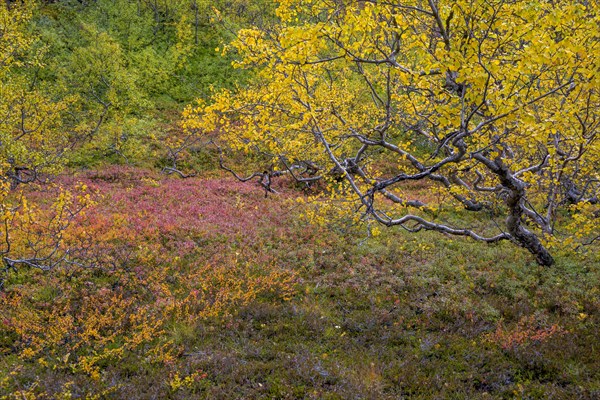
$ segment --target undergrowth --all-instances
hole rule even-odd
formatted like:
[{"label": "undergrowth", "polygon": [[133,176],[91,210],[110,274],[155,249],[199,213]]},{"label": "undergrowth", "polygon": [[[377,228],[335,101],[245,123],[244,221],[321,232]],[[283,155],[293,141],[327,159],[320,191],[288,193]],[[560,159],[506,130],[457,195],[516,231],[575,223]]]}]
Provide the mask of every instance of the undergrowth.
[{"label": "undergrowth", "polygon": [[[43,272],[25,266],[9,272],[0,299],[0,398],[64,398],[351,399],[598,398],[600,394],[600,357],[597,331],[600,314],[599,263],[593,250],[582,256],[559,255],[553,268],[540,268],[528,253],[509,244],[485,246],[468,240],[424,232],[414,235],[390,228],[358,239],[354,222],[308,223],[314,206],[293,200],[299,193],[281,188],[285,194],[264,198],[264,192],[252,185],[221,178],[169,178],[135,168],[111,167],[58,179],[64,188],[84,184],[93,192],[101,193],[96,202],[65,234],[66,245],[86,250],[87,265],[65,267]],[[31,201],[42,203],[48,192],[31,192]]]}]

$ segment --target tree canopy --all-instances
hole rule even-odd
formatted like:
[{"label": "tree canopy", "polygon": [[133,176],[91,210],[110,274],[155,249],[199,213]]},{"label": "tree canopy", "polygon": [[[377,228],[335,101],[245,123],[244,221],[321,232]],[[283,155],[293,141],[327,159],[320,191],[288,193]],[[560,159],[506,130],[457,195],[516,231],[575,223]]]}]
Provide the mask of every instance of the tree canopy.
[{"label": "tree canopy", "polygon": [[[387,226],[398,225],[410,231],[431,230],[493,243],[507,239],[529,250],[543,266],[554,263],[549,250],[560,242],[579,245],[593,239],[600,174],[598,57],[600,43],[597,32],[599,18],[593,1],[450,1],[418,0],[402,2],[299,0],[281,0],[277,12],[280,22],[267,27],[243,29],[228,49],[238,54],[237,66],[255,71],[253,84],[234,90],[219,91],[211,102],[186,109],[184,127],[189,131],[220,131],[222,145],[260,157],[264,167],[254,174],[269,191],[271,178],[285,174],[307,184],[320,180],[328,181],[333,194],[355,200],[364,216]],[[405,185],[422,180],[445,196],[441,205],[406,196]],[[440,206],[479,212],[488,224],[445,220],[431,211]],[[555,229],[563,214],[568,207],[570,232]],[[333,189],[343,178],[348,190]]]}]

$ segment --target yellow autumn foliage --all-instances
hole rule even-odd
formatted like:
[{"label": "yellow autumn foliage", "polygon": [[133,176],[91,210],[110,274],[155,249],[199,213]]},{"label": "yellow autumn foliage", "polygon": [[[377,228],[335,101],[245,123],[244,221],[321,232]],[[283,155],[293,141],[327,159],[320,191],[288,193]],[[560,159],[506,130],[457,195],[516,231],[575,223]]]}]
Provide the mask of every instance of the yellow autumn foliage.
[{"label": "yellow autumn foliage", "polygon": [[[411,230],[430,229],[487,241],[510,240],[530,250],[542,264],[552,264],[539,239],[552,237],[559,208],[571,202],[597,202],[600,158],[598,135],[600,74],[598,74],[600,47],[597,30],[600,19],[593,4],[568,1],[442,1],[374,2],[307,0],[280,0],[277,14],[281,21],[270,27],[241,29],[229,48],[240,56],[234,65],[252,70],[255,78],[252,84],[234,91],[217,92],[211,101],[185,109],[183,127],[189,132],[219,132],[222,145],[261,158],[267,171],[283,171],[303,182],[337,173],[353,190],[333,191],[356,202],[367,215],[386,225],[401,225]],[[427,179],[434,190],[442,189],[448,193],[447,206],[458,206],[475,211],[503,208],[507,217],[504,229],[482,233],[425,219],[421,214],[407,212],[406,204],[420,210],[428,201],[405,198],[404,182]],[[377,162],[387,165],[387,173],[373,167]],[[390,210],[383,197],[399,205]],[[523,219],[534,225],[533,232],[523,224]]]}]

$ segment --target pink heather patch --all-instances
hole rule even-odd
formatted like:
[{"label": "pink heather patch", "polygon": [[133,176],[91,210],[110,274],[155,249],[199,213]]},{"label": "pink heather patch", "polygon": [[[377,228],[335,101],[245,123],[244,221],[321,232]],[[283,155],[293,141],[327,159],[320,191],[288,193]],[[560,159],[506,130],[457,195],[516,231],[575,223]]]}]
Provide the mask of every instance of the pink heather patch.
[{"label": "pink heather patch", "polygon": [[[242,243],[251,244],[257,241],[260,229],[268,229],[274,236],[283,235],[285,230],[285,220],[290,212],[282,207],[281,194],[274,200],[271,195],[266,199],[260,187],[254,183],[243,183],[231,178],[211,179],[192,178],[188,179],[167,178],[151,171],[125,167],[113,167],[99,173],[91,172],[76,176],[64,176],[56,180],[58,184],[68,189],[80,182],[102,195],[97,206],[87,212],[83,225],[89,224],[89,229],[99,241],[116,240],[124,244],[139,246],[147,245],[155,252],[168,252],[175,255],[189,254],[202,242],[220,237],[233,238]],[[116,233],[108,234],[111,230]]]}]

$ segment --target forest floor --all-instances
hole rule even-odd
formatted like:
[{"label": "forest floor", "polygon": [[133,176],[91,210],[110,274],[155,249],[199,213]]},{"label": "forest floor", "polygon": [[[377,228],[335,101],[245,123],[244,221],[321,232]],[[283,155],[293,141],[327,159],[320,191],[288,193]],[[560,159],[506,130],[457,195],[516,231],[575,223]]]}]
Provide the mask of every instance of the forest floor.
[{"label": "forest floor", "polygon": [[[336,217],[319,224],[309,223],[316,206],[295,201],[302,193],[283,187],[283,194],[266,196],[256,185],[221,177],[178,179],[143,169],[111,167],[59,178],[59,183],[68,188],[83,184],[98,194],[97,203],[66,232],[64,242],[75,247],[96,243],[87,250],[90,265],[57,268],[46,272],[24,267],[8,274],[0,298],[0,398],[239,399],[428,399],[433,398],[478,399],[513,398],[600,399],[600,267],[597,255],[558,256],[555,267],[540,268],[528,253],[509,244],[487,245],[427,232],[412,235],[395,228],[370,237],[350,222]],[[32,201],[43,203],[48,191],[34,195]]]}]

